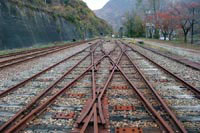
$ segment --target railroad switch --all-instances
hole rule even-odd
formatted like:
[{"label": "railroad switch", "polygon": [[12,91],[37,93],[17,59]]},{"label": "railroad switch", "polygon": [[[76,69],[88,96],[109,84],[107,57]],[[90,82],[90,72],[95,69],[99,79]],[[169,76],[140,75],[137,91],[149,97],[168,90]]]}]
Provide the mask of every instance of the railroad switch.
[{"label": "railroad switch", "polygon": [[140,128],[115,128],[115,133],[143,133],[142,129]]},{"label": "railroad switch", "polygon": [[[96,94],[101,93],[103,90],[103,88],[97,88],[96,90]],[[105,91],[106,91],[106,90],[105,89]]]},{"label": "railroad switch", "polygon": [[[94,69],[94,72],[97,72],[97,69]],[[92,69],[90,69],[89,72],[92,72]]]},{"label": "railroad switch", "polygon": [[129,111],[136,110],[134,106],[120,106],[116,105],[114,108],[115,111]]},{"label": "railroad switch", "polygon": [[70,97],[75,98],[81,98],[85,96],[85,94],[66,94]]},{"label": "railroad switch", "polygon": [[[97,72],[100,66],[101,65],[98,65],[94,66],[94,72]],[[91,72],[92,72],[92,68],[88,71]]]},{"label": "railroad switch", "polygon": [[[112,65],[110,68],[110,71],[111,73],[114,68]],[[119,72],[119,69],[116,68],[114,72]]]},{"label": "railroad switch", "polygon": [[100,66],[98,63],[95,68],[95,70],[99,70]]},{"label": "railroad switch", "polygon": [[117,89],[122,90],[129,89],[129,86],[114,86],[110,87],[113,89]]},{"label": "railroad switch", "polygon": [[51,117],[54,119],[73,119],[75,115],[75,113],[73,112],[68,114],[62,113],[56,113]]}]

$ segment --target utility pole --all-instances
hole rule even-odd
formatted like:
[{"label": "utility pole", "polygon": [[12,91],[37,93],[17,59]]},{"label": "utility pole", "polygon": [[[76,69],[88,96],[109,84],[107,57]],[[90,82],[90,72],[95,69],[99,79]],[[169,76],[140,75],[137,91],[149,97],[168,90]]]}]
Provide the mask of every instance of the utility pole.
[{"label": "utility pole", "polygon": [[[160,0],[152,0],[152,5],[153,3],[152,8],[153,6],[154,20],[154,25],[155,25],[158,18],[157,15],[157,10],[160,10]],[[154,26],[154,30],[152,27],[152,38],[153,40],[154,36],[156,33],[158,29],[155,27]]]},{"label": "utility pole", "polygon": [[123,38],[123,27],[120,27],[119,32],[119,37],[122,38]]},{"label": "utility pole", "polygon": [[195,22],[194,18],[195,12],[195,8],[192,8],[192,16],[191,29],[192,27],[191,31],[192,29],[191,34],[191,44],[195,43],[194,42],[194,37],[193,39],[194,33],[194,20]]}]

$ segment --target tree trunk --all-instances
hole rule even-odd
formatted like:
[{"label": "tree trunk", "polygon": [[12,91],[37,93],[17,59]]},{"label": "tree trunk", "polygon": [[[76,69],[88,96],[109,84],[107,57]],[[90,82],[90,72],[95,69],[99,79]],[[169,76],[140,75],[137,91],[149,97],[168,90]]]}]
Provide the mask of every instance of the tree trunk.
[{"label": "tree trunk", "polygon": [[163,35],[164,39],[165,41],[167,37],[165,33]]},{"label": "tree trunk", "polygon": [[190,28],[186,29],[183,28],[184,36],[184,42],[187,43],[187,36],[189,32]]},{"label": "tree trunk", "polygon": [[171,34],[169,34],[169,38],[170,42],[172,39],[171,38]]},{"label": "tree trunk", "polygon": [[184,42],[187,43],[187,33],[184,33]]},{"label": "tree trunk", "polygon": [[194,23],[192,21],[192,25],[191,38],[191,44],[195,43],[194,42],[194,36],[193,38],[194,32]]},{"label": "tree trunk", "polygon": [[191,34],[191,44],[195,43],[194,42],[193,36],[194,34],[194,13],[195,9],[193,7],[193,11],[191,12],[193,12],[193,16],[191,26],[192,29]]},{"label": "tree trunk", "polygon": [[172,38],[173,30],[171,30],[171,32],[169,34],[169,39],[171,42]]},{"label": "tree trunk", "polygon": [[167,37],[167,33],[163,31],[162,33],[164,38],[165,41]]},{"label": "tree trunk", "polygon": [[150,33],[150,37],[148,38],[152,38],[152,30],[150,30],[149,33]]}]

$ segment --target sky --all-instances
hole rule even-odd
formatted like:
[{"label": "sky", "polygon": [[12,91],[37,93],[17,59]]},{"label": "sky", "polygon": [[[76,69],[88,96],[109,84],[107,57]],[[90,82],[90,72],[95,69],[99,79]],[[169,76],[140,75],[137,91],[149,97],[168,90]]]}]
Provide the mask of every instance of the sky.
[{"label": "sky", "polygon": [[101,9],[109,0],[82,0],[87,3],[88,7],[93,10]]}]

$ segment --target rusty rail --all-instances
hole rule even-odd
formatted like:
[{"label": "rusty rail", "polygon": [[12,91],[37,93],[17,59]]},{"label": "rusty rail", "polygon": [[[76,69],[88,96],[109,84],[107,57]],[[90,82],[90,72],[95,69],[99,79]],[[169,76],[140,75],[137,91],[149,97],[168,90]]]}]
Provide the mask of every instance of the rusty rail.
[{"label": "rusty rail", "polygon": [[[15,62],[13,62],[6,64],[0,66],[0,69],[6,68],[10,66],[16,65],[30,60],[41,57],[54,53],[61,51],[65,49],[66,49],[79,45],[84,44],[82,43],[75,43],[77,44],[72,44],[68,46],[63,47],[54,49],[46,52],[46,53],[41,52],[41,53],[35,56],[26,58],[25,57],[21,57],[24,58],[26,59],[23,59]],[[5,62],[10,62],[8,60]]]},{"label": "rusty rail", "polygon": [[[40,51],[48,49],[56,48],[57,47],[57,48],[60,47],[65,47],[66,45],[65,43],[64,45],[56,46],[52,46],[43,48],[36,48],[22,51],[10,53],[4,55],[0,55],[0,59],[3,58],[5,58],[19,55],[31,53],[38,51]],[[84,41],[73,43],[66,44],[68,45],[72,45],[78,43],[85,43],[96,40],[97,39],[93,39],[88,41]]]},{"label": "rusty rail", "polygon": [[1,98],[16,90],[20,87],[21,87],[27,83],[28,82],[44,73],[53,68],[64,62],[77,55],[78,54],[82,53],[84,51],[90,47],[89,45],[88,47],[87,47],[84,49],[66,58],[62,60],[57,63],[52,65],[49,67],[38,73],[37,73],[29,78],[17,84],[12,87],[11,87],[0,93],[0,98]]},{"label": "rusty rail", "polygon": [[[98,133],[100,129],[98,124],[105,125],[106,123],[105,117],[103,113],[103,106],[102,99],[105,94],[108,87],[113,77],[115,71],[118,70],[130,85],[142,101],[142,102],[145,107],[153,116],[160,127],[167,132],[173,133],[175,131],[168,124],[159,114],[154,108],[151,104],[139,90],[131,81],[129,78],[119,65],[119,64],[124,54],[125,55],[141,76],[144,81],[148,86],[151,90],[154,95],[161,104],[172,119],[181,132],[185,133],[187,132],[179,121],[173,113],[148,81],[143,74],[131,59],[129,55],[126,53],[126,49],[124,49],[118,44],[121,50],[121,52],[116,62],[112,59],[110,55],[115,49],[107,53],[102,49],[101,50],[104,55],[99,59],[95,63],[94,52],[97,47],[97,44],[94,49],[91,49],[90,53],[87,55],[80,61],[69,70],[61,77],[48,88],[46,89],[39,95],[29,104],[21,110],[0,128],[0,132],[18,132],[27,126],[26,123],[32,120],[43,112],[55,101],[57,97],[61,95],[65,92],[75,83],[80,79],[88,72],[90,71],[92,76],[92,99],[87,109],[81,115],[76,121],[79,126],[83,124],[80,130],[81,133],[84,133],[88,127],[93,117],[93,125],[94,131],[92,132]],[[48,100],[41,104],[36,106],[34,109],[31,106],[35,105],[37,102],[59,82],[85,59],[90,56],[91,54],[91,63],[85,71],[84,71],[76,78],[63,88],[48,99]],[[96,88],[96,77],[95,77],[97,69],[96,66],[106,57],[109,59],[112,66],[111,72],[104,86],[101,91]],[[47,71],[52,68],[56,66],[56,64],[45,70]],[[63,61],[59,62],[59,64],[65,61],[67,60],[65,58]],[[19,121],[14,124],[13,125],[13,121],[18,121]],[[88,48],[87,48],[77,53],[82,52]],[[23,84],[16,87],[19,87],[25,84],[26,82]],[[19,117],[24,114],[26,114],[22,117]],[[130,46],[124,45],[128,48]],[[32,79],[38,76],[33,75],[36,76],[32,78]],[[10,92],[14,91],[16,89],[10,91]],[[76,55],[75,53],[72,57]],[[31,80],[30,78],[27,82]],[[99,116],[99,121],[98,119]]]},{"label": "rusty rail", "polygon": [[3,58],[5,58],[19,55],[31,53],[44,50],[53,48],[58,47],[60,46],[53,46],[51,47],[41,48],[37,48],[23,51],[11,53],[3,55],[0,55],[0,59]]},{"label": "rusty rail", "polygon": [[129,48],[137,53],[143,57],[148,60],[155,65],[161,69],[165,72],[172,76],[173,77],[177,80],[184,84],[186,86],[194,93],[199,96],[200,94],[200,90],[196,88],[192,85],[191,84],[186,82],[185,80],[180,77],[179,77],[168,70],[157,63],[151,59],[149,58],[145,55],[138,51],[134,49],[130,46],[129,45],[124,43],[124,42],[121,41],[121,43],[129,47]]},{"label": "rusty rail", "polygon": [[114,63],[113,59],[109,56],[108,56],[112,63],[113,64],[115,64],[115,66],[123,76],[130,85],[140,98],[143,102],[144,104],[153,115],[159,123],[158,122],[159,126],[161,124],[166,131],[172,133],[173,133],[173,130],[167,123],[158,113],[153,107],[150,103],[138,89],[131,81],[128,77],[123,71],[119,65]]},{"label": "rusty rail", "polygon": [[[54,48],[41,51],[37,51],[33,53],[24,55],[22,56],[9,59],[1,61],[0,62],[1,65],[9,62],[10,64],[10,62],[22,59],[27,58],[31,58],[29,57],[34,56],[45,53],[45,52],[49,52],[57,49],[61,49],[61,47],[56,47]],[[71,45],[67,45],[69,46],[64,46],[66,47],[73,46]]]},{"label": "rusty rail", "polygon": [[196,70],[200,70],[200,63],[199,63],[192,61],[189,60],[185,58],[177,56],[169,55],[163,53],[156,50],[152,48],[146,48],[148,47],[137,45],[140,47],[150,51],[159,55],[163,56],[167,58],[175,61],[191,68],[195,69]]},{"label": "rusty rail", "polygon": [[[116,67],[114,67],[105,84],[102,90],[101,88],[101,91],[98,91],[95,95],[94,93],[93,98],[85,112],[84,111],[78,119],[77,122],[78,124],[85,123],[84,124],[83,126],[80,131],[82,133],[84,133],[87,128],[89,125],[90,119],[91,121],[92,116],[94,116],[94,131],[92,132],[97,133],[100,131],[98,129],[97,110],[98,107],[98,113],[100,118],[100,122],[102,125],[106,124],[106,121],[103,113],[102,104],[102,98],[105,93],[106,90],[109,84],[110,83],[114,73],[116,69]],[[121,53],[116,63],[118,64],[120,62],[122,55]],[[93,87],[93,91],[97,90],[96,89],[94,85]],[[93,75],[93,81],[95,81],[94,77]],[[107,54],[103,51],[101,51],[105,54]],[[86,122],[84,123],[84,120],[86,119]],[[94,67],[93,65],[93,69],[94,71]],[[87,119],[85,118],[87,117]]]},{"label": "rusty rail", "polygon": [[[90,113],[88,118],[84,124],[81,130],[79,131],[82,133],[84,133],[87,128],[87,127],[89,123],[92,118],[93,115],[94,117],[94,132],[97,133],[98,133],[98,127],[97,112],[97,108],[96,103],[93,108],[91,113]],[[92,88],[93,98],[97,97],[96,96],[96,86],[95,71],[94,58],[94,54],[92,51],[92,55],[91,60],[92,60],[91,65],[93,65],[92,68]]]},{"label": "rusty rail", "polygon": [[[30,103],[24,107],[24,108],[17,112],[17,114],[16,114],[4,124],[0,127],[0,132],[4,132],[7,129],[16,121],[23,116],[23,117],[28,114],[28,112],[32,110],[31,108],[33,108],[33,104],[34,105],[44,96],[56,86],[59,82],[63,80],[65,76],[66,76],[71,72],[81,63],[87,58],[89,57],[91,53],[88,54],[82,59],[72,67],[66,72],[49,87],[42,92],[31,101],[31,103]],[[95,50],[97,47],[94,48],[94,49]]]},{"label": "rusty rail", "polygon": [[[142,72],[138,67],[131,59],[129,55],[125,52],[124,55],[125,53],[125,55],[134,67],[138,73],[139,73],[143,80],[147,85],[149,87],[153,94],[159,102],[160,104],[161,102],[161,104],[165,110],[172,119],[173,121],[181,132],[183,133],[187,133],[187,132],[183,125],[177,118],[175,115],[168,106],[157,92],[153,87],[151,84],[146,78]],[[118,44],[120,47],[122,50],[122,46],[121,48],[120,44]]]},{"label": "rusty rail", "polygon": [[[59,91],[51,97],[46,101],[39,106],[33,110],[26,116],[23,118],[17,123],[5,132],[13,133],[11,132],[19,132],[21,129],[26,127],[26,123],[30,121],[40,114],[45,111],[47,107],[51,105],[56,99],[59,96],[65,92],[66,92],[69,87],[70,87],[76,82],[84,76],[93,66],[93,65],[90,65],[89,67],[76,78],[74,80],[64,87]],[[104,58],[108,56],[109,55],[104,55],[97,61],[96,61],[94,65],[95,65],[99,64]]]}]

